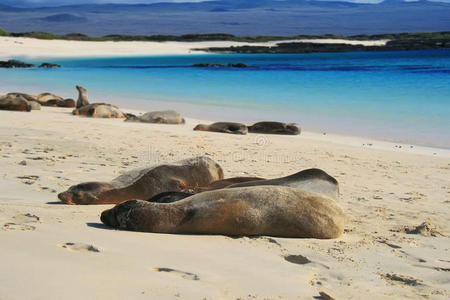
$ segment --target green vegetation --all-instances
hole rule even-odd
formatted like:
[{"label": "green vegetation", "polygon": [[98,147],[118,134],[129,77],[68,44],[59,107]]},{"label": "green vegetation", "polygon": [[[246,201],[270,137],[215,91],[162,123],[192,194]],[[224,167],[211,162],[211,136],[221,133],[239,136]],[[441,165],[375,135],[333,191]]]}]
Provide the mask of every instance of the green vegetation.
[{"label": "green vegetation", "polygon": [[0,29],[0,36],[27,37],[50,40],[51,39],[88,41],[155,41],[159,42],[170,41],[192,42],[207,41],[227,41],[248,42],[252,43],[261,42],[266,42],[280,40],[303,39],[341,39],[371,41],[374,40],[390,40],[385,46],[369,46],[337,44],[295,43],[282,43],[274,47],[247,46],[222,48],[209,48],[208,51],[215,52],[254,53],[296,53],[329,52],[364,51],[387,51],[400,50],[429,49],[450,48],[450,31],[442,32],[418,33],[403,33],[387,34],[346,36],[326,34],[322,35],[271,36],[236,36],[224,33],[198,34],[188,34],[179,36],[169,35],[124,35],[120,34],[108,35],[101,37],[91,37],[81,33],[71,33],[62,35],[40,32],[8,33]]},{"label": "green vegetation", "polygon": [[9,34],[7,32],[0,28],[0,36],[8,36]]}]

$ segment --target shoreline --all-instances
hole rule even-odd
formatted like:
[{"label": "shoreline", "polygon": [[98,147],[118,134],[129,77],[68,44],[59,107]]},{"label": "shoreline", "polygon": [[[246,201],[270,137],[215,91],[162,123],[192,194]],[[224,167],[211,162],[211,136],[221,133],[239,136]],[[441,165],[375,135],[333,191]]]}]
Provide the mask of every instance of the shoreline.
[{"label": "shoreline", "polygon": [[[207,54],[206,48],[241,46],[263,46],[272,47],[279,43],[294,42],[308,42],[320,44],[341,43],[350,45],[379,46],[385,45],[388,40],[364,41],[335,39],[287,40],[273,41],[261,43],[222,41],[194,42],[158,42],[136,41],[81,41],[59,40],[44,40],[32,38],[14,37],[4,37],[0,36],[0,59],[18,58],[22,57],[37,58],[70,58],[93,57],[147,56],[160,55],[194,54]],[[205,51],[191,50],[193,49],[205,49]]]},{"label": "shoreline", "polygon": [[[173,101],[135,100],[132,105],[127,107],[131,103],[121,102],[117,96],[103,97],[97,96],[93,92],[91,99],[107,99],[108,103],[118,106],[120,110],[138,115],[153,111],[172,109],[183,115],[193,127],[199,123],[208,124],[225,121],[228,122],[237,122],[249,125],[261,121],[286,121],[268,119],[263,117],[257,118],[248,118],[238,117],[244,115],[229,109],[228,114],[234,116],[230,118],[220,118],[218,114],[223,114],[223,109],[228,109],[217,105],[185,103]],[[308,129],[305,130],[302,124],[298,124],[301,129],[300,137],[322,142],[330,142],[339,145],[350,145],[356,147],[369,148],[381,150],[424,155],[431,156],[450,157],[450,149],[448,148],[398,141],[394,141],[387,137],[385,139],[355,134],[329,131],[325,132],[320,130]],[[14,90],[9,91],[0,90],[0,96],[9,92],[18,92]],[[34,94],[25,89],[25,90],[18,91]],[[203,113],[193,113],[199,110],[203,111]],[[212,118],[205,117],[206,115],[213,116]],[[256,134],[248,134],[250,135],[259,136]],[[69,96],[65,98],[76,98]],[[49,108],[41,107],[45,110]],[[31,113],[37,112],[33,110]]]}]

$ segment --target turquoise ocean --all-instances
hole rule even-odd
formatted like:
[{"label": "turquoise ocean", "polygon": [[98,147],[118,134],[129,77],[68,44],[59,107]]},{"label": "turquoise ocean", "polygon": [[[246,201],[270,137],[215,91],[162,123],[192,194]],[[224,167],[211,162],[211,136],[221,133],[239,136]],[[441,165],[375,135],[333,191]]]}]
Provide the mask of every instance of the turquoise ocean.
[{"label": "turquoise ocean", "polygon": [[[32,93],[51,92],[76,99],[77,95],[74,86],[78,84],[87,87],[91,101],[108,101],[127,108],[136,108],[146,110],[173,108],[189,117],[217,120],[250,122],[264,120],[275,120],[298,123],[303,130],[360,136],[405,143],[450,148],[450,50],[296,54],[199,54],[143,57],[87,58],[23,60],[38,63],[45,61],[61,64],[62,69],[0,69],[0,90],[4,92],[20,91]],[[247,64],[250,68],[196,68],[191,65],[198,63],[210,63],[225,64],[239,62]]]}]

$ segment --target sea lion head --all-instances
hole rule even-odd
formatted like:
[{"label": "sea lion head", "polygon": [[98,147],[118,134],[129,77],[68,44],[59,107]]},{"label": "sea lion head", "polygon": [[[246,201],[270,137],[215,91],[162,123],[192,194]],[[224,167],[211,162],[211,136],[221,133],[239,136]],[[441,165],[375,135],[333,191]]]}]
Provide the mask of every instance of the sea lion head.
[{"label": "sea lion head", "polygon": [[86,183],[82,183],[71,187],[66,191],[58,194],[58,198],[65,204],[101,204],[100,200],[98,197],[100,193],[111,190],[112,186],[110,184],[101,182],[88,182]]},{"label": "sea lion head", "polygon": [[300,127],[296,126],[298,125],[294,123],[290,123],[286,124],[286,129],[290,132],[295,135],[297,135],[301,133],[301,131]]},{"label": "sea lion head", "polygon": [[208,131],[209,126],[204,124],[199,124],[192,130],[197,131]]},{"label": "sea lion head", "polygon": [[86,92],[87,91],[84,87],[77,85],[76,84],[76,88],[79,92],[83,93],[81,92]]}]

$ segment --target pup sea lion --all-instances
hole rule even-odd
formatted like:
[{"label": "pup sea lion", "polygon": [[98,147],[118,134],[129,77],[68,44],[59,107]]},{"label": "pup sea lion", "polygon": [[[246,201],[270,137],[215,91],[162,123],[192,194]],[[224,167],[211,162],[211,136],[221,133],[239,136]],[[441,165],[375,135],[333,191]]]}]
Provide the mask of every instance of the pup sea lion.
[{"label": "pup sea lion", "polygon": [[215,234],[245,236],[264,235],[286,237],[318,238],[322,239],[339,237],[343,232],[347,219],[341,207],[332,199],[324,195],[282,186],[256,186],[231,189],[223,189],[201,193],[173,203],[152,203],[140,200],[135,200],[124,202],[102,213],[101,220],[104,224],[117,228],[136,231],[163,233],[202,234]]},{"label": "pup sea lion", "polygon": [[271,185],[285,186],[326,195],[334,199],[338,199],[339,192],[339,188],[337,180],[322,170],[313,168],[301,171],[297,173],[284,177],[274,179],[253,181],[234,184],[229,186],[228,188],[246,187],[250,186]]},{"label": "pup sea lion", "polygon": [[76,84],[76,89],[77,89],[79,94],[78,97],[76,104],[76,108],[79,108],[86,105],[89,105],[88,97],[87,95],[87,91],[84,87],[77,85]]},{"label": "pup sea lion", "polygon": [[18,94],[16,95],[10,95],[0,96],[0,110],[21,111],[27,111],[27,112],[31,111],[32,107],[28,101],[22,96]]},{"label": "pup sea lion", "polygon": [[156,123],[161,124],[184,124],[185,120],[179,113],[173,110],[168,110],[164,111],[159,111],[149,112],[137,117],[137,116],[130,114],[126,115],[127,119],[124,121],[131,122]]},{"label": "pup sea lion", "polygon": [[127,200],[136,199],[148,199],[163,192],[174,191],[188,191],[199,186],[205,186],[214,181],[223,179],[223,171],[221,167],[211,159],[206,157],[198,157],[171,164],[156,165],[152,167],[132,170],[114,179],[110,182],[88,182],[79,184],[71,187],[66,191],[57,196],[63,203],[70,204],[116,204]]},{"label": "pup sea lion", "polygon": [[248,133],[248,130],[246,125],[240,123],[228,122],[218,122],[209,125],[201,124],[197,125],[194,129],[196,131],[206,131],[217,132],[235,134],[242,134],[244,135]]},{"label": "pup sea lion", "polygon": [[270,122],[265,121],[263,122],[259,122],[254,124],[250,126],[248,126],[248,132],[252,133],[269,134],[292,135],[296,135],[300,134],[301,130],[299,127],[292,123]]}]

